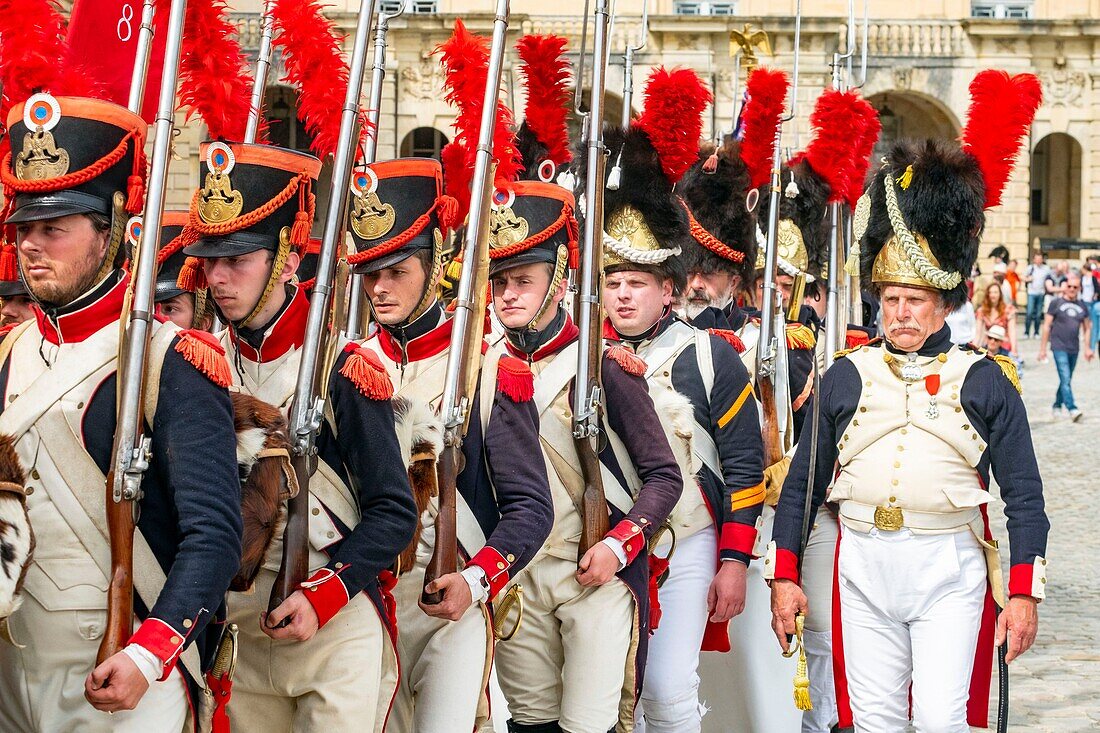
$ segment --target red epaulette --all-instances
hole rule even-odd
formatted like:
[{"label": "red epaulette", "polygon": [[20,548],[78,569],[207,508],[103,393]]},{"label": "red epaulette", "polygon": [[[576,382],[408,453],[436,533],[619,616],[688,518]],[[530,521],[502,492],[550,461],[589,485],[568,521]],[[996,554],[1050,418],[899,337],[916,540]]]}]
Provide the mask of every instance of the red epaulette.
[{"label": "red epaulette", "polygon": [[626,348],[618,344],[614,344],[607,347],[605,355],[620,366],[624,372],[636,376],[644,376],[647,366],[643,359],[633,352]]},{"label": "red epaulette", "polygon": [[6,337],[19,323],[13,323],[2,327],[0,327],[0,339]]},{"label": "red epaulette", "polygon": [[861,330],[855,329],[848,329],[846,335],[846,348],[852,349],[869,343],[871,339],[870,335]]},{"label": "red epaulette", "polygon": [[199,329],[187,329],[179,332],[175,350],[179,353],[201,373],[220,387],[229,387],[232,383],[232,377],[224,349],[219,341],[210,333]]},{"label": "red epaulette", "polygon": [[711,335],[718,337],[727,342],[740,354],[745,352],[746,348],[743,342],[735,332],[727,329],[709,328],[708,331]]},{"label": "red epaulette", "polygon": [[509,397],[513,402],[518,403],[531,401],[534,396],[534,376],[528,364],[519,358],[508,356],[502,356],[498,362],[497,383],[499,391]]},{"label": "red epaulette", "polygon": [[364,347],[358,347],[353,343],[349,343],[344,350],[349,355],[339,373],[353,383],[363,395],[372,400],[387,400],[392,398],[394,392],[392,382],[382,362],[374,352]]}]

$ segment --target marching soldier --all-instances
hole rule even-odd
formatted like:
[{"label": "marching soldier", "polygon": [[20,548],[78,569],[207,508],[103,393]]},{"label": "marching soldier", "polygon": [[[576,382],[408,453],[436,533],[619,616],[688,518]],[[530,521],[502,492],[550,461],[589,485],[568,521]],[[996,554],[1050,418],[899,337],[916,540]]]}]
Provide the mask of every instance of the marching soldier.
[{"label": "marching soldier", "polygon": [[5,262],[0,262],[0,330],[17,325],[34,317],[33,302],[19,271],[16,254],[12,251]]},{"label": "marching soldier", "polygon": [[[973,100],[961,146],[933,140],[896,145],[860,200],[856,215],[862,280],[881,300],[885,338],[841,355],[823,381],[811,518],[825,496],[838,505],[841,526],[837,570],[841,622],[844,678],[837,679],[841,726],[850,724],[845,691],[857,731],[902,730],[912,717],[917,730],[966,731],[968,724],[985,728],[987,699],[969,697],[967,688],[987,690],[993,645],[992,597],[1004,609],[996,623],[997,644],[1008,638],[1008,662],[1027,650],[1036,636],[1038,603],[1044,596],[1047,522],[1043,509],[1042,487],[1013,364],[973,348],[952,346],[944,316],[966,299],[965,278],[974,264],[986,207],[998,204],[1018,142],[1025,135],[1042,96],[1034,76],[985,71],[971,85]],[[767,565],[773,572],[774,629],[782,647],[808,603],[797,572],[812,447],[805,440],[799,447],[781,496]],[[998,479],[1010,520],[1011,570],[1005,606],[999,561],[986,516],[990,470]]]},{"label": "marching soldier", "polygon": [[[617,130],[607,132],[611,148],[624,147],[619,159],[622,185],[605,195],[606,229],[620,243],[604,251],[604,302],[611,338],[630,347],[646,364],[645,375],[658,413],[679,460],[687,484],[650,559],[651,578],[649,655],[637,716],[637,730],[652,733],[688,733],[700,731],[705,707],[700,704],[698,667],[700,648],[729,650],[727,622],[745,607],[746,577],[765,495],[760,424],[749,376],[736,349],[739,341],[731,331],[699,330],[672,312],[673,301],[683,290],[685,279],[679,244],[692,237],[714,238],[674,195],[655,158],[644,158]],[[631,230],[631,219],[640,215],[644,224]],[[690,121],[680,120],[691,130]]]},{"label": "marching soldier", "polygon": [[404,409],[399,414],[399,431],[411,434],[410,477],[421,523],[399,561],[396,597],[402,677],[388,731],[430,733],[471,730],[488,718],[487,682],[492,656],[492,620],[487,606],[533,557],[549,533],[554,514],[545,467],[539,456],[538,417],[532,397],[534,379],[526,362],[499,353],[485,360],[462,447],[466,465],[458,477],[458,537],[465,568],[432,581],[426,591],[443,593],[442,603],[426,606],[420,599],[435,540],[434,519],[439,510],[433,454],[438,453],[441,432],[436,410],[443,393],[453,324],[435,295],[444,264],[445,231],[451,223],[440,213],[456,203],[442,194],[442,170],[435,160],[412,158],[375,163],[356,172],[362,183],[357,185],[349,222],[357,251],[348,260],[363,277],[378,331],[365,345],[390,376]]},{"label": "marching soldier", "polygon": [[[251,593],[230,594],[230,620],[240,626],[240,650],[229,715],[234,731],[340,730],[352,719],[365,730],[380,730],[397,680],[392,645],[393,626],[378,578],[410,540],[416,516],[395,433],[390,381],[370,352],[340,341],[325,381],[329,396],[317,443],[317,469],[309,481],[309,580],[268,614],[267,604],[282,554],[281,530],[272,544]],[[189,260],[181,275],[181,286],[209,287],[219,317],[228,327],[221,337],[237,388],[285,411],[294,394],[310,302],[293,280],[313,217],[313,188],[321,162],[310,155],[264,145],[215,142],[202,145],[200,175],[204,184],[193,201],[194,213],[183,235]]]},{"label": "marching soldier", "polygon": [[[575,388],[580,332],[562,306],[570,260],[576,261],[576,225],[572,218],[574,199],[568,191],[548,182],[553,171],[529,164],[526,169],[539,171],[540,180],[519,181],[493,211],[490,274],[495,312],[506,332],[498,347],[530,363],[535,375],[534,390],[544,454],[552,469],[550,479],[555,509],[555,525],[540,557],[514,581],[522,585],[528,615],[521,634],[499,645],[497,674],[512,716],[508,729],[516,733],[602,733],[612,728],[628,731],[633,728],[635,701],[642,684],[649,624],[647,544],[666,520],[683,491],[683,477],[656,414],[644,380],[645,363],[620,345],[603,351],[602,380],[606,445],[600,452],[604,490],[611,513],[610,531],[580,558],[578,548],[584,524],[578,509],[585,479],[573,437],[571,395]],[[639,127],[634,140],[655,157],[655,150]],[[661,69],[656,78],[665,83],[671,75]]]},{"label": "marching soldier", "polygon": [[224,594],[240,562],[241,523],[232,411],[218,347],[199,334],[167,324],[153,324],[146,372],[154,379],[143,413],[152,448],[134,540],[135,611],[141,624],[123,650],[95,667],[97,648],[104,633],[111,562],[104,491],[115,429],[120,320],[131,279],[123,267],[126,213],[140,210],[147,123],[127,110],[107,102],[39,93],[13,108],[8,120],[14,150],[2,172],[8,211],[5,223],[15,227],[20,271],[38,308],[35,319],[13,329],[0,345],[4,396],[0,432],[10,435],[29,478],[25,492],[37,549],[25,579],[23,606],[6,620],[0,651],[0,727],[5,730],[180,731],[203,667],[199,658],[217,641],[208,622],[220,616]]},{"label": "marching soldier", "polygon": [[162,220],[161,241],[157,256],[159,267],[157,274],[154,299],[157,305],[157,314],[183,328],[210,331],[213,324],[213,304],[206,289],[184,289],[179,286],[179,275],[187,259],[182,249],[183,240],[178,238],[186,224],[189,216],[187,211],[165,211]]}]

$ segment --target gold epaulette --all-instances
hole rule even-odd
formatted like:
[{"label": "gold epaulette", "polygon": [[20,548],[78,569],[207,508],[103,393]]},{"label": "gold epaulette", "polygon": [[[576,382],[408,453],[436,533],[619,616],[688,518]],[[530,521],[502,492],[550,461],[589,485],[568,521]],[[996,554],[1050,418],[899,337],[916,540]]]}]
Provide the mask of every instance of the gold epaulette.
[{"label": "gold epaulette", "polygon": [[857,351],[866,346],[874,346],[880,343],[882,338],[877,337],[872,339],[871,339],[865,343],[848,348],[840,350],[834,353],[834,360],[843,358],[852,353]]},{"label": "gold epaulette", "polygon": [[993,355],[986,352],[986,357],[991,359],[999,365],[1006,378],[1010,381],[1017,391],[1022,395],[1022,385],[1019,378],[1018,369],[1015,361],[1010,357],[1002,355]]},{"label": "gold epaulette", "polygon": [[800,323],[788,323],[786,327],[787,341],[787,345],[788,349],[806,350],[813,349],[816,343],[816,336],[813,330],[809,327]]}]

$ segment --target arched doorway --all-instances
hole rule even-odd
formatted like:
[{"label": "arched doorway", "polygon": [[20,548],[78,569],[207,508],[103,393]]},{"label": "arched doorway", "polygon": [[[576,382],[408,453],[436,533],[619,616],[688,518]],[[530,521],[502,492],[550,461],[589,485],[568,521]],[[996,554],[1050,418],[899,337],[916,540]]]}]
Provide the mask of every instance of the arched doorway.
[{"label": "arched doorway", "polygon": [[1035,144],[1031,154],[1031,195],[1029,240],[1033,245],[1038,238],[1042,250],[1055,257],[1070,257],[1070,244],[1081,237],[1081,198],[1082,148],[1077,140],[1065,133],[1054,133],[1044,137]]},{"label": "arched doorway", "polygon": [[938,100],[926,95],[910,91],[887,91],[870,96],[869,101],[878,112],[882,130],[873,153],[873,160],[883,157],[898,140],[932,138],[955,139],[960,131],[960,126],[951,111]]},{"label": "arched doorway", "polygon": [[439,159],[441,150],[449,141],[447,137],[437,129],[429,127],[420,127],[414,129],[405,136],[400,147],[400,157],[422,157]]}]

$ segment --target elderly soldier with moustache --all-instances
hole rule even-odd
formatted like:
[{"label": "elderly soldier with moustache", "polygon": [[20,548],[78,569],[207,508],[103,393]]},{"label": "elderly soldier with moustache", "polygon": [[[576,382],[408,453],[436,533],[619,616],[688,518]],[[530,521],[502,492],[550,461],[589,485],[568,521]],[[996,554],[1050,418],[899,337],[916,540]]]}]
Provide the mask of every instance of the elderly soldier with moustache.
[{"label": "elderly soldier with moustache", "polygon": [[[340,730],[352,719],[364,730],[381,730],[397,679],[392,643],[393,628],[378,577],[409,542],[415,523],[415,512],[394,427],[391,383],[373,354],[341,340],[326,380],[329,398],[317,442],[317,468],[309,480],[309,576],[299,589],[268,614],[267,605],[282,553],[281,525],[251,592],[230,594],[231,620],[240,626],[241,642],[229,716],[235,731]],[[292,281],[299,262],[299,249],[306,245],[314,207],[312,190],[321,162],[310,155],[265,145],[216,142],[201,146],[201,188],[193,199],[191,219],[182,234],[188,259],[179,279],[184,289],[209,287],[219,318],[228,326],[222,337],[237,389],[285,411],[294,395],[310,304],[304,292]]]},{"label": "elderly soldier with moustache", "polygon": [[[763,457],[759,417],[748,374],[734,345],[740,342],[732,332],[698,330],[672,312],[672,301],[682,292],[685,278],[678,245],[693,235],[704,237],[701,223],[689,215],[665,178],[653,148],[639,143],[644,132],[608,132],[609,143],[622,145],[620,188],[606,194],[605,207],[616,212],[607,221],[608,235],[617,241],[604,252],[604,304],[608,320],[608,337],[630,348],[646,362],[645,376],[660,418],[676,451],[688,483],[651,558],[651,636],[645,679],[636,716],[637,730],[652,733],[688,733],[700,731],[705,707],[700,703],[698,666],[701,648],[729,649],[727,622],[745,608],[746,570],[752,556],[764,496]],[[640,213],[643,224],[631,227],[627,222]]]},{"label": "elderly soldier with moustache", "polygon": [[[971,83],[972,103],[961,145],[933,140],[898,144],[870,182],[856,212],[862,279],[881,298],[885,338],[841,355],[823,381],[811,513],[827,498],[838,506],[841,526],[837,570],[840,629],[834,627],[834,650],[844,650],[837,686],[841,726],[853,723],[858,731],[903,730],[911,718],[918,731],[968,731],[968,725],[985,727],[993,643],[1006,643],[1009,663],[1029,648],[1037,631],[1037,605],[1044,597],[1047,524],[1042,488],[1014,366],[1005,359],[951,344],[944,317],[966,298],[965,276],[974,264],[986,207],[998,204],[1019,141],[1026,133],[1042,95],[1035,77],[986,70]],[[773,546],[769,548],[775,631],[783,647],[807,601],[797,572],[812,446],[801,443],[778,506]],[[1012,558],[1006,604],[996,546],[990,535],[986,511],[990,474],[997,478],[1006,507]],[[1004,609],[994,624],[994,601]]]},{"label": "elderly soldier with moustache", "polygon": [[[576,262],[576,222],[572,220],[573,195],[548,181],[554,171],[540,168],[540,181],[519,181],[493,212],[490,272],[494,309],[506,331],[502,346],[512,355],[530,362],[535,373],[535,398],[555,506],[555,525],[541,555],[515,581],[523,586],[528,620],[518,636],[499,645],[497,673],[512,716],[508,729],[516,733],[601,733],[613,728],[626,732],[634,728],[635,703],[642,686],[649,629],[647,544],[665,522],[682,493],[684,480],[644,382],[645,363],[619,344],[603,351],[602,376],[604,414],[599,462],[610,515],[610,532],[578,559],[583,524],[580,509],[584,483],[579,454],[573,438],[571,400],[577,376],[579,330],[562,306],[570,261]],[[661,68],[647,84],[647,107],[657,116],[664,100],[691,87]],[[623,156],[645,155],[660,159],[640,120],[632,144],[640,148]],[[618,213],[640,221],[640,212],[624,208]],[[704,105],[705,89],[694,98]]]},{"label": "elderly soldier with moustache", "polygon": [[0,729],[26,731],[177,731],[183,727],[202,668],[200,656],[217,642],[210,620],[222,617],[223,596],[241,560],[241,524],[233,420],[222,356],[200,334],[154,323],[146,372],[153,376],[144,416],[152,445],[134,541],[134,607],[140,625],[123,650],[95,666],[96,655],[105,627],[111,561],[104,490],[115,431],[120,320],[130,284],[122,248],[126,218],[141,208],[146,124],[140,117],[106,101],[38,94],[12,108],[8,121],[13,149],[2,175],[7,201],[6,224],[15,229],[19,270],[37,307],[34,319],[13,329],[1,343],[3,404],[0,431],[11,437],[27,475],[26,504],[37,547],[26,573],[22,606],[0,625]]}]

